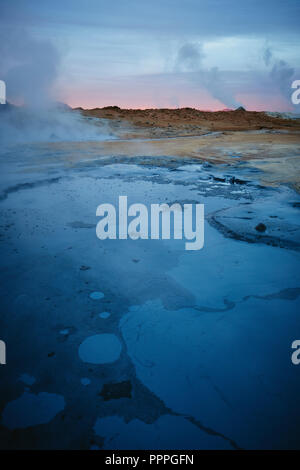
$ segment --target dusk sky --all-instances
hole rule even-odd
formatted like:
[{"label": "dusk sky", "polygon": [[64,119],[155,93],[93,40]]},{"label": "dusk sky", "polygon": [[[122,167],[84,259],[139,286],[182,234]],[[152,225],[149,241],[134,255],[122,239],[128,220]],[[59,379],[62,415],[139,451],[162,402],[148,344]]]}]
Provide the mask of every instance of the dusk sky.
[{"label": "dusk sky", "polygon": [[130,108],[165,107],[193,107],[212,110],[242,106],[250,110],[293,111],[290,85],[294,79],[300,79],[300,0],[275,1],[271,0],[250,0],[246,1],[226,0],[113,0],[109,1],[97,0],[0,0],[0,78],[7,82],[7,98],[17,102],[30,100],[32,88],[38,89],[42,83],[41,94],[50,91],[55,100],[62,101],[72,106],[95,107],[114,105]]}]

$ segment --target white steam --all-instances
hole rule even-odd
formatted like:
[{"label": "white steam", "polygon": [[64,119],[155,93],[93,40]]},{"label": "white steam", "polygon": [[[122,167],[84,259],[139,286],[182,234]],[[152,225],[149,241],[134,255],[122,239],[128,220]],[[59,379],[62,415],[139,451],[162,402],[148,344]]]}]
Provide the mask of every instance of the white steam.
[{"label": "white steam", "polygon": [[278,59],[273,55],[272,50],[268,47],[266,47],[263,54],[263,59],[266,66],[269,70],[269,75],[272,82],[275,86],[287,100],[291,103],[291,85],[295,76],[295,69],[286,62],[286,61]]},{"label": "white steam", "polygon": [[21,103],[31,107],[41,107],[48,106],[52,99],[51,94],[53,85],[57,76],[60,62],[60,58],[55,48],[51,43],[44,41],[39,41],[30,36],[24,29],[1,28],[0,37],[0,77],[6,82],[7,88],[7,101]]},{"label": "white steam", "polygon": [[175,70],[182,72],[193,72],[193,78],[215,98],[222,102],[227,108],[236,108],[242,105],[238,102],[237,102],[230,88],[224,79],[221,72],[218,67],[207,69],[203,66],[203,60],[205,56],[202,45],[197,43],[187,43],[182,45],[178,51],[175,63]]},{"label": "white steam", "polygon": [[107,126],[99,119],[88,120],[79,113],[72,110],[55,102],[53,95],[53,86],[58,75],[60,63],[60,58],[58,52],[52,44],[46,41],[41,41],[34,38],[25,31],[17,28],[2,28],[0,34],[0,78],[6,82],[7,102],[19,104],[23,106],[0,105],[0,138],[2,145],[14,143],[71,140],[103,140],[109,133]]},{"label": "white steam", "polygon": [[17,107],[9,106],[8,108],[0,112],[0,140],[2,145],[37,142],[77,141],[100,140],[111,139],[112,135],[107,124],[101,119],[87,118],[81,115],[78,111],[74,111],[57,106],[39,108],[31,107]]}]

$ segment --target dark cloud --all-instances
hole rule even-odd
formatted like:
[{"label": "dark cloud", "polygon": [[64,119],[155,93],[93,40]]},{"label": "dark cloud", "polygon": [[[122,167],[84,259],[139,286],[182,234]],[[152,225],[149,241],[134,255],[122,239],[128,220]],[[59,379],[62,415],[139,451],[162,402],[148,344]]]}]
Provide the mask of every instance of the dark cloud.
[{"label": "dark cloud", "polygon": [[186,43],[179,48],[175,64],[175,70],[180,71],[195,71],[199,70],[202,66],[202,60],[205,56],[201,45],[197,44],[190,43]]},{"label": "dark cloud", "polygon": [[138,0],[88,0],[53,0],[49,2],[43,2],[39,0],[10,0],[1,5],[3,20],[13,16],[22,22],[32,23],[51,22],[82,25],[93,25],[98,27],[121,28],[148,31],[154,31],[164,34],[172,34],[179,36],[186,33],[201,36],[226,36],[255,34],[270,35],[290,34],[299,33],[300,8],[299,0],[276,1],[272,0],[254,0],[243,2],[236,0],[155,0],[149,2]]},{"label": "dark cloud", "polygon": [[266,66],[269,66],[270,64],[271,59],[272,57],[272,53],[270,48],[268,47],[267,47],[264,52],[263,55],[263,59]]}]

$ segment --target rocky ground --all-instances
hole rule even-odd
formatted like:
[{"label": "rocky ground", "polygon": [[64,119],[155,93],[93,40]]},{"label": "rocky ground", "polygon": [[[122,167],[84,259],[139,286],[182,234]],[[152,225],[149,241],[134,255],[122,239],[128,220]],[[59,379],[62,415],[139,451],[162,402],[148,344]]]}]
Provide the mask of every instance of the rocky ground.
[{"label": "rocky ground", "polygon": [[83,115],[92,118],[102,118],[107,122],[113,134],[119,138],[115,141],[103,143],[103,147],[99,152],[116,154],[126,156],[136,156],[140,155],[157,156],[161,155],[191,157],[215,163],[225,163],[235,166],[246,161],[248,166],[262,170],[261,179],[266,184],[290,183],[296,190],[300,190],[300,119],[286,119],[269,115],[263,112],[250,112],[243,110],[212,112],[205,112],[190,108],[174,109],[127,110],[116,107],[101,108],[80,111]]}]

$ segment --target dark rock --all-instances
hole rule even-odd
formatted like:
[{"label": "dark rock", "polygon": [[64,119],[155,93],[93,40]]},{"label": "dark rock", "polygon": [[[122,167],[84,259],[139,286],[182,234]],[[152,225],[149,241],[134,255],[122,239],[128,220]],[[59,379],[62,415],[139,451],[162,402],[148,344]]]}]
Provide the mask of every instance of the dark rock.
[{"label": "dark rock", "polygon": [[224,182],[227,180],[225,178],[217,177],[213,176],[213,178],[215,181]]},{"label": "dark rock", "polygon": [[102,389],[99,395],[102,396],[105,401],[107,401],[113,399],[127,398],[131,398],[131,396],[132,386],[130,381],[121,381],[123,382],[115,383],[110,383],[104,384]]},{"label": "dark rock", "polygon": [[265,224],[261,223],[260,223],[254,228],[259,232],[265,232],[267,227],[266,226]]},{"label": "dark rock", "polygon": [[238,184],[242,185],[243,184],[247,184],[247,181],[239,179],[233,176],[233,177],[230,178],[230,183],[234,184]]},{"label": "dark rock", "polygon": [[115,105],[116,106],[106,106],[101,109],[108,110],[115,110],[117,111],[121,109],[120,107]]}]

